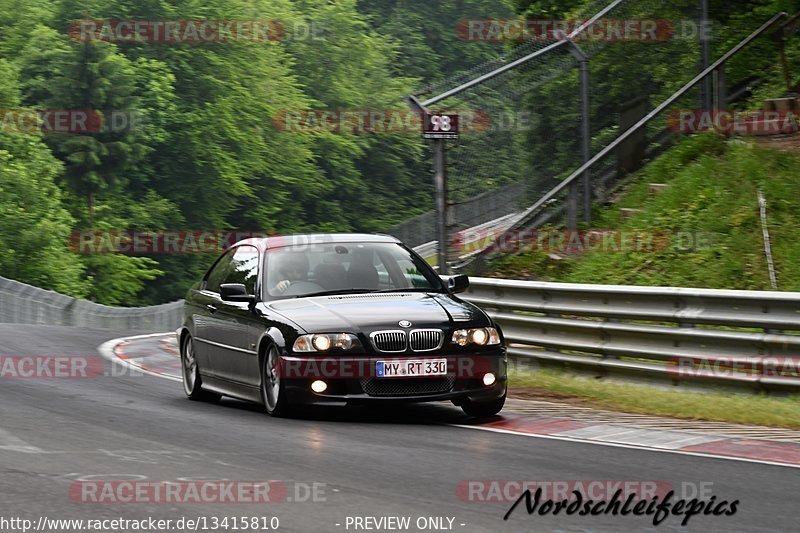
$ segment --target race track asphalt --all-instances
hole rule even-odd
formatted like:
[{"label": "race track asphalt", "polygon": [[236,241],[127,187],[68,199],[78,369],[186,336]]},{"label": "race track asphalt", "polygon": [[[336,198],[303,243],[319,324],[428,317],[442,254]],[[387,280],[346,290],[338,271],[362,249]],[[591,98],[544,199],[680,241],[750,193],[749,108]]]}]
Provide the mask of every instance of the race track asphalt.
[{"label": "race track asphalt", "polygon": [[[346,525],[356,517],[410,516],[413,532],[419,517],[452,517],[454,532],[552,531],[799,531],[800,469],[552,440],[452,427],[467,420],[460,410],[448,404],[420,405],[397,408],[312,410],[297,419],[274,419],[263,414],[258,406],[224,398],[218,405],[187,401],[179,383],[148,375],[102,376],[74,379],[4,377],[0,379],[0,518],[115,519],[278,516],[281,531],[365,531]],[[511,502],[474,502],[457,489],[470,480],[641,480],[677,487],[712,487],[717,500],[740,500],[735,516],[694,516],[685,529],[675,516],[655,527],[647,516],[528,516],[522,504],[507,521],[502,520]],[[76,489],[76,480],[132,479],[176,482],[185,478],[248,481],[282,480],[290,500],[266,504],[216,504],[185,502],[90,503]],[[0,356],[97,356],[97,346],[109,339],[137,333],[5,324],[0,326]],[[305,496],[315,486],[316,498]]]}]

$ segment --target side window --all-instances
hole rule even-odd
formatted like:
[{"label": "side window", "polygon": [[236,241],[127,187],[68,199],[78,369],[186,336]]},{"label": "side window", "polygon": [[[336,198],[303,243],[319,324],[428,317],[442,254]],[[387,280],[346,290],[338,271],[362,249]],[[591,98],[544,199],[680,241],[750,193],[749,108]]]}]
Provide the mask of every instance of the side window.
[{"label": "side window", "polygon": [[228,250],[217,262],[212,269],[206,276],[205,290],[218,293],[220,284],[223,283],[230,269],[234,250]]},{"label": "side window", "polygon": [[248,294],[255,294],[255,287],[258,276],[259,256],[258,249],[253,246],[246,245],[237,247],[230,263],[230,267],[227,272],[222,283],[236,283],[245,285]]}]

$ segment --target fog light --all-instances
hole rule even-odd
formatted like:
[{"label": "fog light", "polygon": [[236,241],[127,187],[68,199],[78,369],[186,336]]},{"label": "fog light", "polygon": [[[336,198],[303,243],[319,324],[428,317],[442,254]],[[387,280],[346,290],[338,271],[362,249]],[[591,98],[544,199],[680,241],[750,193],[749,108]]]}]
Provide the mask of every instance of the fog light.
[{"label": "fog light", "polygon": [[[327,387],[327,383],[321,380],[316,380],[311,384],[311,388],[313,392],[318,393],[322,393],[326,391],[328,386]],[[484,379],[484,383],[486,379],[486,377],[485,376]]]},{"label": "fog light", "polygon": [[483,377],[483,384],[486,386],[490,386],[494,384],[496,380],[496,378],[494,374],[490,372],[491,373],[486,373]]}]

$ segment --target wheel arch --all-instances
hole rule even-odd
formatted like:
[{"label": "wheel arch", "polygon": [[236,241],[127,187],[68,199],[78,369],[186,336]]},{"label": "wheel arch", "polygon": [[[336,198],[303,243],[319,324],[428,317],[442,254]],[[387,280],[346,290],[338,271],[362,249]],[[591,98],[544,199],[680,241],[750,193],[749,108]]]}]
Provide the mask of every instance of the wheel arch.
[{"label": "wheel arch", "polygon": [[191,333],[186,325],[182,325],[176,332],[177,336],[179,353],[183,348],[183,344],[186,338],[191,335]]},{"label": "wheel arch", "polygon": [[286,351],[286,341],[281,331],[275,327],[271,327],[264,332],[258,341],[257,350],[259,361],[259,368],[263,368],[264,358],[266,353],[266,349],[271,345],[276,345],[279,351]]}]

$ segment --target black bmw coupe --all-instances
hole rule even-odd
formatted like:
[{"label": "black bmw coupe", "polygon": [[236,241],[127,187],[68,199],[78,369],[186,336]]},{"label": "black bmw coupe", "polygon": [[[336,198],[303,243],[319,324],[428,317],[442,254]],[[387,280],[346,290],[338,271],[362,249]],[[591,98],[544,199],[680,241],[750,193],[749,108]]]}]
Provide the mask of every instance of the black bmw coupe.
[{"label": "black bmw coupe", "polygon": [[285,416],[298,404],[349,404],[381,401],[410,402],[450,400],[471,416],[490,416],[500,411],[505,403],[507,384],[507,354],[502,332],[484,311],[454,295],[468,288],[467,276],[440,277],[421,257],[391,236],[359,234],[315,234],[245,240],[238,242],[217,259],[200,282],[190,289],[185,300],[184,324],[178,330],[184,389],[189,399],[218,400],[222,395],[260,402],[270,415]]}]

